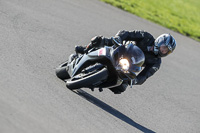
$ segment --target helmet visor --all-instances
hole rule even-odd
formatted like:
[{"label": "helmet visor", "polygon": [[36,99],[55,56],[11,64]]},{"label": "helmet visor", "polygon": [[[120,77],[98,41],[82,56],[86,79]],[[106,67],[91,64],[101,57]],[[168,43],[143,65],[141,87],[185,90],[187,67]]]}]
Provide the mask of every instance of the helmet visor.
[{"label": "helmet visor", "polygon": [[159,49],[159,53],[161,56],[162,57],[166,56],[171,53],[171,51],[168,46],[167,47],[164,43],[160,45]]},{"label": "helmet visor", "polygon": [[163,54],[167,54],[169,52],[169,48],[164,44],[163,43],[160,47],[160,52]]}]

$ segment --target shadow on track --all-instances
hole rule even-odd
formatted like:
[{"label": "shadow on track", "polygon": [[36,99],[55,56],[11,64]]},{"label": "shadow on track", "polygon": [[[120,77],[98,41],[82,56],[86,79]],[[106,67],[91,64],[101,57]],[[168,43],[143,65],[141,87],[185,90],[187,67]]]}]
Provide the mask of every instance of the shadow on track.
[{"label": "shadow on track", "polygon": [[73,91],[75,93],[82,97],[88,101],[99,107],[105,111],[111,114],[121,120],[132,126],[145,133],[155,133],[155,132],[135,122],[130,118],[127,116],[123,114],[117,110],[113,108],[107,104],[91,95],[84,91],[80,89],[79,90]]}]

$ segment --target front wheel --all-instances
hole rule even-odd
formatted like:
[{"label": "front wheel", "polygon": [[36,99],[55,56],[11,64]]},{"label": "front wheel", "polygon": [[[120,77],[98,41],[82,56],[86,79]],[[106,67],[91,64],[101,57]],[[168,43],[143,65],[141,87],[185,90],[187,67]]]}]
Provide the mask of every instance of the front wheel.
[{"label": "front wheel", "polygon": [[108,72],[107,68],[104,68],[100,70],[89,74],[84,74],[82,73],[77,75],[71,79],[72,80],[67,81],[66,86],[70,89],[72,90],[77,89],[84,87],[93,87],[98,85],[102,83],[106,80],[108,76]]},{"label": "front wheel", "polygon": [[67,66],[68,62],[66,62],[60,65],[60,66],[56,68],[56,73],[57,77],[61,79],[62,80],[69,79],[70,77],[69,73],[68,72]]}]

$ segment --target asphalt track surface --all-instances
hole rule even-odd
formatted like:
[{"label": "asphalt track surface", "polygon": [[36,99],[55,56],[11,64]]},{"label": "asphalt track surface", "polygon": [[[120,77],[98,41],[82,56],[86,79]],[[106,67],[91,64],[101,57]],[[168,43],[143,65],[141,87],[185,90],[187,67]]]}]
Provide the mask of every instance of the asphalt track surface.
[{"label": "asphalt track surface", "polygon": [[[200,55],[200,43],[184,36],[140,18],[116,8],[96,0],[28,0],[0,0],[0,87],[0,133],[7,133],[86,133],[135,133],[146,132],[151,133],[155,132],[162,133],[200,133],[200,96],[199,73],[200,63],[199,59]],[[65,83],[58,79],[55,75],[54,69],[62,62],[66,60],[69,55],[74,52],[74,45],[86,45],[93,36],[98,35],[103,35],[107,37],[113,36],[121,29],[131,30],[138,29],[142,29],[150,32],[156,37],[163,33],[170,33],[176,38],[178,46],[174,53],[168,57],[163,59],[162,65],[159,71],[142,85],[129,88],[123,93],[119,95],[115,95],[107,89],[100,93],[97,89],[93,92],[84,87],[81,91],[74,92],[69,90],[65,87]]]}]

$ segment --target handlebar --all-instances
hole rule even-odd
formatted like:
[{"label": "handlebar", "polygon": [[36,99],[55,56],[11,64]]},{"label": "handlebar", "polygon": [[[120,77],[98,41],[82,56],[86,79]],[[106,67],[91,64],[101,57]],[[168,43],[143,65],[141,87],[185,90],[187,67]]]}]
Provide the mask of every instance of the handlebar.
[{"label": "handlebar", "polygon": [[117,47],[122,45],[122,44],[116,41],[114,37],[111,37],[111,40],[115,47],[116,46]]}]

